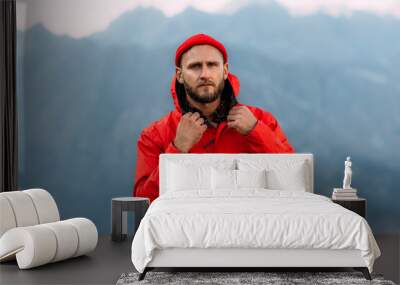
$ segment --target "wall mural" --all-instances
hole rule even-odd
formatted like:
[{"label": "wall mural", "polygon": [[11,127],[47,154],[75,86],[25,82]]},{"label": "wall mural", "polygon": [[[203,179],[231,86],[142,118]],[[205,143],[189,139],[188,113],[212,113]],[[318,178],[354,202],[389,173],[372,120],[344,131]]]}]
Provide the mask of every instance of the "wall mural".
[{"label": "wall mural", "polygon": [[[97,9],[86,11],[87,18],[82,17],[82,7],[66,7],[64,15],[62,6],[51,10],[50,1],[19,1],[17,14],[19,25],[17,37],[19,137],[19,183],[21,189],[42,187],[51,192],[56,200],[63,219],[80,216],[88,217],[96,223],[100,233],[110,233],[110,213],[111,197],[131,196],[135,170],[137,140],[142,129],[174,108],[169,88],[173,74],[175,49],[182,40],[195,33],[206,33],[220,40],[228,50],[230,71],[241,80],[241,91],[238,100],[246,104],[257,106],[273,113],[297,152],[315,154],[315,193],[330,196],[334,187],[341,187],[343,182],[344,161],[348,155],[352,160],[352,186],[358,189],[359,196],[367,198],[367,219],[375,232],[400,232],[400,192],[396,189],[400,183],[399,169],[400,115],[398,111],[400,104],[400,15],[380,14],[369,11],[335,14],[320,10],[298,15],[280,2],[255,3],[251,2],[227,13],[222,6],[214,9],[188,7],[174,12],[163,7],[137,5],[125,8],[116,16],[116,11],[109,9],[110,21],[92,18]],[[115,1],[96,1],[107,5]],[[70,1],[77,4],[85,0]]]}]

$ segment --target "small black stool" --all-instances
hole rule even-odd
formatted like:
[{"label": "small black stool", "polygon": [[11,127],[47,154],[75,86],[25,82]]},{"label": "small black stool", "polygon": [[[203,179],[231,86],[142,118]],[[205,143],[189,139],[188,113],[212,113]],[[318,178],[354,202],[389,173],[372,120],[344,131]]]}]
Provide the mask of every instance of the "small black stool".
[{"label": "small black stool", "polygon": [[112,226],[112,241],[124,241],[127,236],[127,212],[130,211],[134,213],[134,227],[133,234],[134,236],[139,226],[141,220],[144,216],[150,204],[150,200],[148,198],[138,197],[121,197],[117,198],[112,198],[111,212],[112,216],[111,218]]}]

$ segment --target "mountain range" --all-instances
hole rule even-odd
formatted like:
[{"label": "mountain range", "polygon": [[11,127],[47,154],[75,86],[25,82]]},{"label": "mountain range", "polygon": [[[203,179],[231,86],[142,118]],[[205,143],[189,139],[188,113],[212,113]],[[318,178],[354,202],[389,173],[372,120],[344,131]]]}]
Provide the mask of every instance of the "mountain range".
[{"label": "mountain range", "polygon": [[40,24],[17,34],[17,85],[20,133],[20,188],[41,187],[48,189],[58,201],[62,217],[86,216],[92,219],[103,233],[109,232],[110,201],[112,197],[131,195],[135,170],[136,143],[142,129],[174,108],[169,88],[174,71],[175,48],[186,38],[195,33],[208,33],[224,43],[228,51],[230,71],[241,80],[240,102],[260,107],[272,113],[277,119],[297,152],[312,152],[315,156],[315,192],[329,196],[333,188],[341,186],[346,156],[351,155],[353,162],[353,187],[358,188],[359,195],[368,199],[368,220],[375,231],[400,231],[398,201],[400,194],[395,190],[400,181],[398,174],[400,123],[398,108],[400,104],[400,20],[392,17],[381,17],[365,13],[355,13],[350,17],[335,17],[319,14],[301,17],[291,17],[279,4],[268,5],[253,5],[244,8],[231,15],[209,14],[190,8],[173,17],[166,17],[161,11],[151,8],[139,8],[127,12],[110,24],[106,30],[78,39],[53,34]]}]

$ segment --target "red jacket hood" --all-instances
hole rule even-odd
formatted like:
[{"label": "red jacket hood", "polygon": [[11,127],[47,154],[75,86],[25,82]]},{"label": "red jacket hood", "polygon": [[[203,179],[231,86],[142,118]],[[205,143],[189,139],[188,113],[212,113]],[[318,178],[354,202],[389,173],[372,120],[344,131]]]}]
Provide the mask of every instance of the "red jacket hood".
[{"label": "red jacket hood", "polygon": [[[174,75],[172,80],[170,90],[171,88],[171,93],[176,110],[180,113],[181,113],[181,109],[179,104],[178,97],[176,91],[176,84],[177,82],[176,75]],[[240,88],[240,83],[238,78],[234,75],[230,73],[228,73],[228,83],[231,84],[233,92],[236,98],[238,96]]]}]

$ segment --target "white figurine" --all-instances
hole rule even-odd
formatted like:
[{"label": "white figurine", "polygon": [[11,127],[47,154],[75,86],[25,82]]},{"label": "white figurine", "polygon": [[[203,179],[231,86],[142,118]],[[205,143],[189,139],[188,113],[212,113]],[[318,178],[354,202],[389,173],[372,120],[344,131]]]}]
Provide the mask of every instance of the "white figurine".
[{"label": "white figurine", "polygon": [[351,170],[352,163],[349,156],[346,160],[345,163],[344,177],[343,182],[343,189],[352,189],[350,185],[351,184],[352,172],[352,168]]}]

